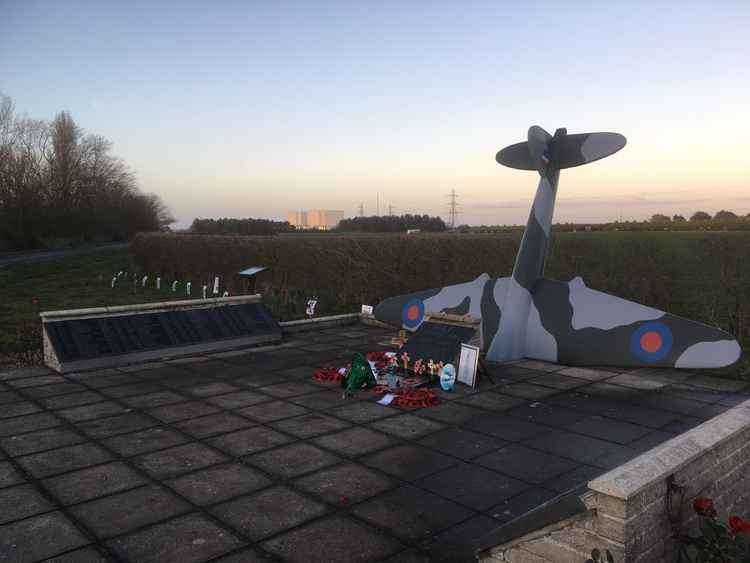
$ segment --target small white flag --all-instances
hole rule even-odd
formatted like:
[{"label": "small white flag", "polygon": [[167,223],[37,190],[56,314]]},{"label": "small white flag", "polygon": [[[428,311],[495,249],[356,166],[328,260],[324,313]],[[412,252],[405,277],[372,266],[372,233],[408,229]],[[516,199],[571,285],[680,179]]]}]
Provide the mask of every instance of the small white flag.
[{"label": "small white flag", "polygon": [[145,288],[147,280],[148,280],[148,276],[143,276],[142,281],[142,287],[144,287]]},{"label": "small white flag", "polygon": [[123,271],[119,271],[117,275],[118,278],[122,277],[124,273]]},{"label": "small white flag", "polygon": [[187,282],[186,285],[186,295],[190,296],[191,292],[191,282]]},{"label": "small white flag", "polygon": [[202,291],[203,297],[203,299],[206,299],[207,297],[207,291],[208,287],[207,285],[203,285]]},{"label": "small white flag", "polygon": [[114,288],[117,280],[117,276],[114,276],[111,281],[111,288]]},{"label": "small white flag", "polygon": [[158,277],[156,279],[156,287],[159,291],[161,288],[161,279],[162,278]]},{"label": "small white flag", "polygon": [[215,295],[219,293],[219,278],[217,275],[214,280],[213,290],[213,294]]},{"label": "small white flag", "polygon": [[229,292],[228,291],[224,291],[224,294],[223,292],[222,297],[227,297],[229,296]]},{"label": "small white flag", "polygon": [[178,282],[176,279],[172,284],[172,292],[175,292]]}]

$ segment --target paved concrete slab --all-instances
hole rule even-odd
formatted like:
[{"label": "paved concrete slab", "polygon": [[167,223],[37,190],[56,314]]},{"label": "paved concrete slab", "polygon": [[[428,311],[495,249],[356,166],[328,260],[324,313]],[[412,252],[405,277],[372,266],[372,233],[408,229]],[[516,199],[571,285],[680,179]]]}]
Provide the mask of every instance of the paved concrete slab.
[{"label": "paved concrete slab", "polygon": [[369,391],[344,400],[338,384],[320,384],[311,378],[316,365],[345,365],[354,351],[383,350],[392,333],[363,325],[296,334],[280,346],[61,376],[44,369],[0,370],[0,547],[8,560],[103,561],[221,561],[225,563],[279,560],[370,561],[464,561],[471,552],[472,539],[593,478],[750,397],[747,383],[676,370],[622,370],[607,368],[574,368],[530,361],[488,366],[494,382],[482,377],[476,390],[460,385],[452,393],[438,390],[439,406],[409,411],[378,405]]}]

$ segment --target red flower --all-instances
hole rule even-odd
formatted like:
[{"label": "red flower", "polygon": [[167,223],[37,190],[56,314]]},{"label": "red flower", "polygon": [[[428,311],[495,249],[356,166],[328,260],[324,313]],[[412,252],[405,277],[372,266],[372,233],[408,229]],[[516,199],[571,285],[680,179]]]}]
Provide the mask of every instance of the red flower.
[{"label": "red flower", "polygon": [[728,521],[731,532],[734,535],[742,533],[750,533],[750,522],[749,522],[738,516],[732,516]]},{"label": "red flower", "polygon": [[698,515],[711,517],[716,515],[716,511],[714,507],[713,500],[705,497],[701,497],[694,500],[693,507],[695,511]]}]

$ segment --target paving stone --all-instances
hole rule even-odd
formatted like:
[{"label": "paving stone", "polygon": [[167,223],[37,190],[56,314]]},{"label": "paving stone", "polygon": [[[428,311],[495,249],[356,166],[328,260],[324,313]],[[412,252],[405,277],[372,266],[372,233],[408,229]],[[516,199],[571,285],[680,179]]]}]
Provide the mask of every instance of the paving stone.
[{"label": "paving stone", "polygon": [[393,443],[393,439],[384,434],[377,432],[367,428],[355,427],[339,432],[323,436],[313,440],[314,443],[342,455],[349,457],[354,457],[381,449]]},{"label": "paving stone", "polygon": [[217,506],[211,510],[218,518],[236,528],[241,530],[255,542],[323,514],[327,511],[325,505],[307,498],[286,487],[279,486],[239,498]]},{"label": "paving stone", "polygon": [[442,403],[436,406],[420,410],[417,415],[440,421],[447,424],[456,425],[462,424],[477,416],[484,414],[481,410],[454,402],[449,403]]},{"label": "paving stone", "polygon": [[17,403],[5,404],[0,410],[0,419],[9,418],[38,412],[42,409],[30,402],[15,402]]},{"label": "paving stone", "polygon": [[42,376],[18,379],[11,379],[6,381],[7,385],[19,389],[47,385],[51,384],[66,383],[66,379],[57,375],[45,375],[47,376]]},{"label": "paving stone", "polygon": [[280,382],[280,376],[275,373],[260,371],[238,377],[235,377],[230,380],[234,384],[252,388],[256,388],[269,385]]},{"label": "paving stone", "polygon": [[650,392],[631,387],[613,384],[607,381],[603,381],[594,383],[582,389],[579,389],[580,392],[613,400],[624,401],[635,404],[639,404],[642,397]]},{"label": "paving stone", "polygon": [[613,469],[633,459],[639,455],[637,451],[628,447],[622,446],[617,449],[598,457],[594,460],[590,462],[593,465],[606,469]]},{"label": "paving stone", "polygon": [[417,540],[429,538],[441,531],[466,519],[474,514],[471,510],[456,503],[413,486],[405,485],[393,491],[383,494],[352,509],[354,515],[388,531],[398,537],[410,540]]},{"label": "paving stone", "polygon": [[547,372],[541,370],[531,369],[515,365],[494,365],[491,363],[487,363],[491,374],[493,377],[502,377],[512,379],[516,381],[522,381],[537,377]]},{"label": "paving stone", "polygon": [[[297,562],[326,562],[335,563],[362,562],[379,560],[399,550],[401,546],[398,542],[364,525],[343,516],[332,516],[299,528],[263,543],[262,547],[288,561]],[[326,538],[325,543],[317,540],[322,537]]]},{"label": "paving stone", "polygon": [[639,402],[640,405],[660,410],[665,410],[681,414],[694,414],[707,406],[707,403],[673,395],[666,392],[658,392],[656,393],[650,393],[643,397]]},{"label": "paving stone", "polygon": [[310,411],[300,406],[284,401],[273,401],[254,405],[238,410],[237,412],[252,419],[262,422],[269,422],[301,415]]},{"label": "paving stone", "polygon": [[321,413],[314,412],[297,417],[286,419],[272,423],[272,426],[282,431],[300,438],[308,438],[343,429],[352,425],[341,420]]},{"label": "paving stone", "polygon": [[159,381],[159,384],[170,389],[180,390],[187,393],[186,389],[192,387],[198,386],[206,383],[207,379],[205,376],[197,374],[186,374],[167,378]]},{"label": "paving stone", "polygon": [[244,458],[248,462],[268,472],[283,478],[289,478],[315,471],[338,462],[340,458],[307,443],[297,443],[280,447]]},{"label": "paving stone", "polygon": [[369,425],[371,428],[406,439],[416,439],[441,430],[446,427],[443,424],[424,418],[409,414],[404,414],[377,421]]},{"label": "paving stone", "polygon": [[72,393],[44,398],[39,400],[47,409],[61,409],[88,404],[104,401],[105,397],[99,393],[92,391],[86,391],[78,393]]},{"label": "paving stone", "polygon": [[411,445],[398,445],[370,455],[361,460],[365,464],[407,481],[415,480],[439,471],[457,463],[458,460],[425,448]]},{"label": "paving stone", "polygon": [[477,389],[468,386],[464,384],[457,383],[450,391],[445,391],[439,385],[433,389],[437,394],[441,401],[450,402],[456,400],[463,399],[477,392]]},{"label": "paving stone", "polygon": [[559,493],[565,493],[570,491],[577,487],[584,485],[589,481],[601,475],[605,472],[602,468],[595,467],[588,465],[580,465],[571,471],[553,478],[542,484],[544,488],[552,490]]},{"label": "paving stone", "polygon": [[640,452],[645,452],[661,444],[674,437],[674,434],[665,431],[655,430],[628,444],[628,447]]},{"label": "paving stone", "polygon": [[344,506],[364,500],[391,488],[392,484],[391,480],[384,476],[360,465],[351,463],[346,463],[327,469],[321,470],[296,480],[295,485],[304,491],[319,496],[328,503]]},{"label": "paving stone", "polygon": [[102,463],[111,460],[112,456],[105,450],[92,442],[64,447],[17,458],[18,463],[34,477],[39,479],[53,475]]},{"label": "paving stone", "polygon": [[580,379],[572,377],[565,376],[558,373],[548,373],[541,376],[529,379],[528,382],[534,384],[540,385],[561,390],[568,390],[588,385],[590,382],[584,379]]},{"label": "paving stone", "polygon": [[626,422],[609,419],[599,416],[591,416],[572,424],[568,425],[564,428],[573,432],[586,435],[621,444],[626,444],[635,440],[651,432],[652,429]]},{"label": "paving stone", "polygon": [[202,438],[253,426],[255,423],[245,418],[225,412],[191,419],[179,422],[173,425],[180,430],[197,438]]},{"label": "paving stone", "polygon": [[711,405],[705,405],[700,409],[691,413],[694,416],[706,420],[713,418],[727,411],[729,407],[718,403]]},{"label": "paving stone", "polygon": [[10,380],[48,375],[52,373],[51,369],[44,367],[23,367],[21,368],[13,368],[5,370],[0,370],[0,381],[6,381]]},{"label": "paving stone", "polygon": [[558,496],[558,492],[539,487],[535,487],[524,491],[513,497],[505,500],[487,511],[491,516],[504,522],[512,520],[521,516]]},{"label": "paving stone", "polygon": [[220,409],[214,406],[201,401],[187,401],[189,402],[178,403],[162,406],[149,410],[148,413],[165,422],[174,422],[191,418],[198,417],[218,412]]},{"label": "paving stone", "polygon": [[635,375],[631,373],[622,373],[606,381],[611,384],[614,384],[641,390],[652,390],[659,389],[668,385],[669,382],[652,379],[644,375]]},{"label": "paving stone", "polygon": [[77,427],[90,437],[99,439],[132,432],[155,426],[158,424],[153,418],[135,412],[112,417],[97,419],[77,424]]},{"label": "paving stone", "polygon": [[133,458],[132,462],[155,478],[162,479],[177,476],[184,473],[205,467],[227,460],[226,456],[213,449],[196,442],[190,443],[146,454]]},{"label": "paving stone", "polygon": [[329,410],[328,413],[348,421],[360,424],[366,423],[397,414],[401,411],[369,401],[357,401],[347,405]]},{"label": "paving stone", "polygon": [[286,379],[309,379],[315,371],[314,367],[307,365],[303,366],[297,366],[277,371],[278,375]]},{"label": "paving stone", "polygon": [[17,393],[12,391],[2,391],[0,394],[0,405],[3,405],[16,402],[23,400],[23,397]]},{"label": "paving stone", "polygon": [[128,410],[117,403],[109,401],[102,402],[59,410],[57,414],[69,421],[74,422],[79,422],[128,412]]},{"label": "paving stone", "polygon": [[211,382],[185,389],[185,391],[197,397],[207,397],[239,391],[240,388],[225,382]]},{"label": "paving stone", "polygon": [[7,461],[0,462],[0,488],[6,487],[18,484],[23,483],[25,479],[23,475],[19,471],[15,469],[11,463]]},{"label": "paving stone", "polygon": [[124,398],[122,401],[132,407],[143,409],[151,408],[186,401],[186,397],[174,391],[160,391],[152,393]]},{"label": "paving stone", "polygon": [[252,548],[243,549],[217,559],[212,560],[212,563],[269,563],[272,561],[277,561],[277,558],[266,554]]},{"label": "paving stone", "polygon": [[736,392],[747,389],[750,384],[749,384],[747,380],[739,379],[734,379],[714,377],[706,375],[696,375],[688,380],[687,383],[694,387],[698,387],[721,392]]},{"label": "paving stone", "polygon": [[4,449],[12,456],[19,456],[68,445],[79,443],[86,441],[85,437],[69,429],[60,427],[55,427],[42,430],[9,437],[0,440],[0,445]]},{"label": "paving stone", "polygon": [[705,388],[695,387],[683,384],[674,384],[662,389],[663,392],[668,393],[672,395],[706,403],[714,403],[718,402],[727,396],[727,393]]},{"label": "paving stone", "polygon": [[540,400],[560,393],[559,389],[553,389],[551,388],[524,382],[515,383],[493,389],[494,392],[498,392],[503,394],[527,399]]},{"label": "paving stone", "polygon": [[271,401],[272,397],[252,391],[240,391],[212,397],[207,400],[208,402],[223,408],[229,409],[233,409]]},{"label": "paving stone", "polygon": [[680,434],[688,431],[703,423],[704,419],[683,415],[676,417],[669,423],[659,428],[664,431],[676,434]]},{"label": "paving stone", "polygon": [[476,559],[474,543],[499,526],[498,521],[483,515],[477,515],[441,533],[429,547],[430,562],[437,562],[472,561]]},{"label": "paving stone", "polygon": [[46,512],[55,508],[53,504],[48,500],[32,485],[27,484],[0,489],[0,524],[4,524],[15,520],[19,520],[42,512]]},{"label": "paving stone", "polygon": [[251,454],[287,443],[294,439],[264,426],[256,426],[245,430],[225,434],[209,441],[210,444],[234,456],[241,456]]},{"label": "paving stone", "polygon": [[167,448],[188,442],[188,438],[172,430],[157,427],[129,434],[117,436],[102,441],[102,443],[124,457],[130,457],[141,454]]},{"label": "paving stone", "polygon": [[49,413],[44,412],[0,420],[0,436],[11,436],[24,433],[60,425],[61,421]]},{"label": "paving stone", "polygon": [[545,372],[552,372],[560,370],[564,367],[558,364],[547,362],[535,360],[521,360],[516,363],[515,367]]},{"label": "paving stone", "polygon": [[516,494],[529,487],[526,483],[472,464],[461,463],[416,482],[419,486],[477,510],[484,510]]},{"label": "paving stone", "polygon": [[191,509],[190,504],[184,501],[164,488],[157,485],[150,485],[77,505],[70,508],[73,515],[81,521],[100,538],[106,538],[126,533],[140,527],[187,512]]},{"label": "paving stone", "polygon": [[590,381],[599,381],[613,377],[616,374],[610,371],[579,367],[569,367],[555,372],[562,375]]},{"label": "paving stone", "polygon": [[72,504],[85,501],[145,484],[146,480],[123,462],[115,462],[84,469],[45,479],[42,483],[62,504]]},{"label": "paving stone", "polygon": [[109,387],[101,389],[101,393],[109,397],[118,398],[122,398],[137,395],[141,395],[154,392],[158,392],[163,390],[158,384],[146,382],[132,382],[128,384]]},{"label": "paving stone", "polygon": [[595,438],[560,430],[551,430],[543,435],[524,441],[525,444],[533,448],[571,459],[583,463],[599,466],[598,460],[615,452],[623,450],[623,446]]},{"label": "paving stone", "polygon": [[470,460],[479,456],[496,450],[508,443],[493,437],[462,429],[454,428],[442,431],[427,437],[419,441],[420,444],[440,451],[440,452],[466,460]]},{"label": "paving stone", "polygon": [[457,401],[457,403],[473,407],[494,411],[504,411],[521,404],[525,401],[522,399],[489,391],[477,393],[468,396]]},{"label": "paving stone", "polygon": [[165,482],[169,486],[197,505],[205,505],[223,501],[239,495],[252,492],[270,485],[272,481],[256,470],[239,463],[231,463],[202,470]]},{"label": "paving stone", "polygon": [[116,561],[107,555],[105,555],[92,547],[85,547],[83,548],[74,550],[43,560],[43,563],[106,563]]},{"label": "paving stone", "polygon": [[508,415],[522,419],[526,421],[555,427],[559,427],[569,425],[586,418],[586,414],[581,412],[568,409],[557,405],[538,402],[534,402],[529,404],[509,410]]},{"label": "paving stone", "polygon": [[343,398],[339,388],[339,391],[329,390],[320,391],[290,398],[289,400],[294,403],[310,409],[322,410],[344,405],[348,402]]},{"label": "paving stone", "polygon": [[4,560],[14,562],[37,561],[90,543],[67,518],[60,512],[51,512],[6,525],[0,527],[0,543]]},{"label": "paving stone", "polygon": [[258,391],[280,398],[292,397],[312,393],[319,391],[319,387],[305,382],[292,381],[290,382],[283,382],[268,386],[260,387]]},{"label": "paving stone", "polygon": [[97,389],[108,387],[133,383],[138,381],[131,374],[117,373],[113,375],[106,375],[94,373],[86,373],[88,374],[70,375],[71,379],[73,379],[84,384],[89,387]]},{"label": "paving stone", "polygon": [[141,563],[189,563],[203,561],[213,558],[242,546],[245,542],[228,530],[219,526],[210,520],[199,514],[190,514],[108,541],[107,545],[120,557]]},{"label": "paving stone", "polygon": [[502,414],[492,414],[479,416],[464,424],[464,427],[475,431],[493,436],[508,441],[518,441],[549,432],[549,428],[541,425]]},{"label": "paving stone", "polygon": [[520,444],[511,444],[505,447],[476,459],[475,462],[485,467],[526,482],[537,484],[547,481],[553,477],[574,469],[578,464],[577,462],[528,448]]}]

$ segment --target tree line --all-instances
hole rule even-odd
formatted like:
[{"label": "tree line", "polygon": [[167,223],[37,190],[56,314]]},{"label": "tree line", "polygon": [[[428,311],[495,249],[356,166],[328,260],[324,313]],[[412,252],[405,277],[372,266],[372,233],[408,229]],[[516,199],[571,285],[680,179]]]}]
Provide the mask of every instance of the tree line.
[{"label": "tree line", "polygon": [[236,235],[253,236],[274,235],[279,233],[294,232],[295,228],[289,222],[264,219],[244,218],[245,219],[230,218],[208,219],[197,218],[193,221],[189,232],[199,234],[228,235]]},{"label": "tree line", "polygon": [[50,122],[16,115],[12,98],[0,94],[0,248],[11,249],[41,248],[61,240],[75,242],[101,240],[127,240],[137,232],[161,230],[175,221],[157,194],[145,194],[140,191],[134,174],[124,162],[111,154],[112,143],[100,135],[88,134],[78,126],[68,112],[62,110]]},{"label": "tree line", "polygon": [[340,232],[355,232],[384,233],[405,232],[408,230],[416,229],[427,232],[441,232],[447,229],[446,225],[442,218],[436,216],[404,214],[399,216],[394,215],[382,216],[362,216],[342,220],[334,230]]},{"label": "tree line", "polygon": [[[690,216],[689,222],[698,223],[707,221],[728,222],[740,220],[746,220],[750,219],[750,212],[744,216],[739,215],[727,210],[721,210],[712,216],[708,213],[704,211],[697,211]],[[684,223],[688,221],[683,215],[675,214],[670,218],[668,215],[656,213],[650,219],[650,223]]]}]

